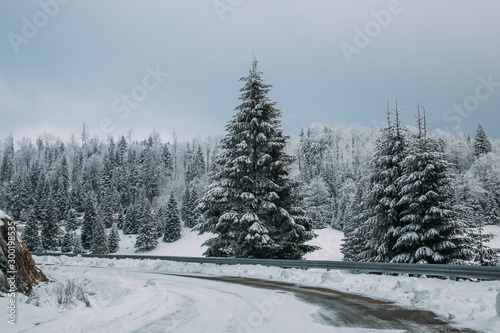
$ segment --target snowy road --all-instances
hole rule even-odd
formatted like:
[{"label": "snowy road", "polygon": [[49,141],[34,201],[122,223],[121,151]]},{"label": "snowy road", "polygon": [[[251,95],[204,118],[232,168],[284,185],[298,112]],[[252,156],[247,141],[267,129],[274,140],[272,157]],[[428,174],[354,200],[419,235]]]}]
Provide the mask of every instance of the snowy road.
[{"label": "snowy road", "polygon": [[[170,274],[166,272],[108,268],[65,266],[46,266],[42,269],[57,279],[74,279],[88,282],[86,287],[90,292],[91,308],[83,306],[50,314],[36,311],[30,321],[24,321],[25,328],[17,331],[26,332],[227,332],[436,332],[462,332],[450,328],[429,312],[405,310],[392,304],[321,288],[303,287],[292,284],[241,278]],[[26,308],[26,315],[32,311]]]}]

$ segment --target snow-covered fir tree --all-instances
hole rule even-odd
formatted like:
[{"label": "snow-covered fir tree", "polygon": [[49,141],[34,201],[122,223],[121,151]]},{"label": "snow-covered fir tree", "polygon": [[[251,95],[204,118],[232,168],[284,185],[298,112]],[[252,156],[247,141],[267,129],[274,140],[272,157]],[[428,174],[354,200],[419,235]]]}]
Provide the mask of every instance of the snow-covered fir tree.
[{"label": "snow-covered fir tree", "polygon": [[[496,266],[500,264],[500,249],[493,249],[486,244],[491,241],[496,235],[489,233],[485,233],[484,228],[480,220],[476,219],[472,221],[468,221],[471,227],[467,230],[465,240],[470,247],[473,253],[472,257],[472,261],[476,264],[482,266]],[[474,212],[470,212],[471,216],[475,216]],[[465,209],[472,210],[465,207]]]},{"label": "snow-covered fir tree", "polygon": [[119,249],[119,244],[120,240],[118,228],[116,223],[114,223],[111,228],[108,235],[107,239],[107,243],[109,251],[109,253],[116,253]]},{"label": "snow-covered fir tree", "polygon": [[169,201],[167,205],[167,209],[164,233],[163,242],[175,242],[181,238],[181,232],[182,228],[180,215],[177,202],[172,191],[170,197]]},{"label": "snow-covered fir tree", "polygon": [[191,183],[187,183],[182,200],[181,215],[185,226],[192,228],[196,226],[199,221],[198,219],[198,215],[195,211],[196,206],[197,202],[197,192],[195,187]]},{"label": "snow-covered fir tree", "polygon": [[173,175],[173,163],[171,155],[167,144],[164,144],[162,148],[162,152],[161,159],[163,163],[163,170],[165,178],[170,180]]},{"label": "snow-covered fir tree", "polygon": [[26,226],[23,231],[22,238],[26,244],[30,252],[39,252],[43,250],[43,249],[39,232],[38,222],[33,209],[29,209],[26,221]]},{"label": "snow-covered fir tree", "polygon": [[158,238],[163,237],[164,234],[165,224],[167,216],[167,205],[165,204],[161,204],[157,209],[155,214],[154,214],[156,222],[156,227],[158,234]]},{"label": "snow-covered fir tree", "polygon": [[390,116],[392,112],[388,111],[388,126],[381,130],[376,146],[374,156],[371,162],[372,168],[371,185],[362,202],[360,208],[363,220],[360,224],[360,230],[354,231],[366,239],[365,248],[358,256],[358,260],[366,261],[387,262],[391,261],[395,255],[394,247],[398,238],[397,229],[400,225],[399,216],[401,209],[399,202],[401,198],[396,184],[402,173],[401,163],[407,156],[406,130],[401,127],[399,118],[400,112],[396,105],[394,112],[396,119],[395,124],[391,123]]},{"label": "snow-covered fir tree", "polygon": [[332,217],[330,209],[330,200],[327,188],[321,176],[317,176],[313,178],[306,184],[302,188],[302,192],[304,195],[303,206],[312,220],[314,229],[320,229],[324,228],[331,223]]},{"label": "snow-covered fir tree", "polygon": [[[90,249],[93,254],[109,254],[109,249],[107,245],[107,235],[104,223],[98,214],[95,214],[97,218],[93,220],[91,245]],[[97,212],[97,206],[96,209]]]},{"label": "snow-covered fir tree", "polygon": [[488,137],[481,124],[482,123],[479,123],[476,134],[474,138],[474,142],[473,143],[475,156],[478,158],[482,156],[487,154],[492,151],[492,145]]},{"label": "snow-covered fir tree", "polygon": [[402,209],[399,215],[400,224],[394,228],[393,234],[397,236],[397,241],[393,248],[394,252],[391,262],[410,263],[453,264],[462,263],[471,258],[472,252],[464,238],[468,227],[464,222],[459,220],[452,202],[453,190],[451,186],[452,179],[449,173],[450,166],[436,141],[426,137],[425,130],[425,115],[422,122],[419,113],[419,135],[415,138],[416,144],[412,151],[401,163],[402,173],[395,185],[400,194],[401,198],[398,204]]},{"label": "snow-covered fir tree", "polygon": [[74,237],[73,253],[78,254],[84,253],[85,252],[82,246],[81,242],[81,238],[79,237]]},{"label": "snow-covered fir tree", "polygon": [[140,204],[138,203],[136,204],[131,204],[128,208],[126,214],[126,215],[123,226],[123,230],[124,234],[136,234],[139,232],[140,222],[139,224],[142,209]]},{"label": "snow-covered fir tree", "polygon": [[71,208],[72,209],[69,209],[66,215],[66,225],[65,230],[68,231],[75,231],[78,227],[77,213],[75,209]]},{"label": "snow-covered fir tree", "polygon": [[45,251],[49,252],[57,250],[58,240],[58,235],[59,231],[58,227],[57,212],[56,213],[54,202],[50,194],[46,202],[47,206],[45,208],[44,214],[44,218],[42,221],[41,239],[43,247]]},{"label": "snow-covered fir tree", "polygon": [[70,252],[72,251],[74,242],[74,236],[72,231],[66,231],[61,243],[61,252],[66,252],[64,253]]},{"label": "snow-covered fir tree", "polygon": [[94,236],[93,234],[94,230],[94,226],[96,225],[99,218],[97,207],[96,197],[93,191],[88,194],[85,207],[85,212],[83,220],[81,231],[81,240],[82,248],[87,250],[90,249],[94,241]]},{"label": "snow-covered fir tree", "polygon": [[158,233],[156,227],[156,222],[151,210],[151,206],[148,202],[144,204],[144,209],[141,215],[140,220],[141,225],[139,231],[136,241],[135,246],[137,248],[137,252],[141,252],[150,251],[154,249],[158,244]]},{"label": "snow-covered fir tree", "polygon": [[15,170],[14,167],[14,142],[12,134],[9,134],[5,140],[3,146],[4,148],[2,158],[2,163],[0,169],[0,183],[5,183],[11,181],[14,175]]},{"label": "snow-covered fir tree", "polygon": [[367,212],[362,213],[361,208],[362,208],[361,204],[363,199],[363,188],[360,184],[357,189],[352,204],[350,208],[351,216],[347,221],[343,229],[344,233],[343,243],[341,245],[341,251],[344,261],[357,261],[360,254],[366,247],[366,240],[362,232],[362,229],[358,228],[363,222],[367,220],[369,213]]},{"label": "snow-covered fir tree", "polygon": [[224,256],[299,259],[316,248],[303,244],[314,237],[311,220],[300,207],[299,198],[297,191],[298,184],[289,178],[289,168],[294,159],[285,152],[287,141],[280,124],[280,112],[267,96],[271,87],[263,82],[255,59],[248,76],[241,79],[244,83],[240,99],[242,103],[236,107],[236,113],[226,127],[227,134],[221,141],[222,150],[217,162],[221,169],[213,176],[213,182],[206,191],[198,207],[205,220],[196,227],[201,233],[212,232],[218,235],[205,242],[208,247],[205,256]]}]

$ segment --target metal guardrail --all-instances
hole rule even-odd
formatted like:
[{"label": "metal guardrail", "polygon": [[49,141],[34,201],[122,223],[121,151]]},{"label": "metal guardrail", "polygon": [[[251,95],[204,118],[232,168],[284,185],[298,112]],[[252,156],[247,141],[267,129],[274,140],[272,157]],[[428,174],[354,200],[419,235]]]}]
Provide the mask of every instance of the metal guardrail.
[{"label": "metal guardrail", "polygon": [[[143,255],[85,254],[81,254],[82,257],[100,258],[133,259],[147,259],[205,264],[204,263],[227,265],[257,265],[286,268],[294,268],[307,269],[311,268],[331,270],[348,270],[357,273],[365,272],[370,273],[395,274],[408,274],[414,276],[419,276],[424,275],[429,276],[448,277],[455,280],[459,278],[470,278],[484,280],[500,280],[500,267],[471,266],[461,265],[425,264],[378,263],[366,262],[331,261],[315,260],[291,260],[269,259],[233,258],[193,257],[159,256]],[[78,256],[77,254],[65,253],[33,253],[33,255],[40,256],[63,256],[74,257]]]}]

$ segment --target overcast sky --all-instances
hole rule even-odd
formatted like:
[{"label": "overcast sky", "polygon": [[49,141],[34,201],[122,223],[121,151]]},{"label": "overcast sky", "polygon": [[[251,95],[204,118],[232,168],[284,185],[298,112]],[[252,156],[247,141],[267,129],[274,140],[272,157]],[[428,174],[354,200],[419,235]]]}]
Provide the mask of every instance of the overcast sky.
[{"label": "overcast sky", "polygon": [[239,101],[240,77],[248,73],[254,52],[266,83],[273,85],[270,96],[284,113],[284,129],[296,139],[301,129],[315,122],[371,125],[384,120],[387,99],[403,109],[405,123],[413,124],[418,102],[426,108],[431,128],[456,129],[473,133],[481,120],[489,136],[500,138],[500,84],[499,1],[420,1],[218,0],[164,1],[45,0],[35,1],[1,0],[0,8],[0,105],[3,136],[11,130],[17,140],[23,136],[35,137],[44,130],[66,139],[71,132],[79,136],[83,121],[97,134],[119,136],[132,129],[134,138],[141,139],[156,129],[167,141],[174,129],[181,139],[222,133]]}]

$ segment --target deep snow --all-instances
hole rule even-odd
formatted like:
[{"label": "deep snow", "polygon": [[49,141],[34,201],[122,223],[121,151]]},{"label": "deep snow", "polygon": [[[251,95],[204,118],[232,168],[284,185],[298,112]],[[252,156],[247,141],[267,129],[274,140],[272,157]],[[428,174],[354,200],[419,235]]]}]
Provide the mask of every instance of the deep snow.
[{"label": "deep snow", "polygon": [[[108,297],[100,295],[101,292],[108,293],[121,292],[122,284],[127,282],[132,270],[222,276],[232,276],[265,279],[333,289],[349,293],[359,294],[378,299],[392,301],[402,306],[433,311],[442,318],[459,327],[466,327],[485,332],[496,332],[500,323],[500,315],[495,309],[498,292],[500,288],[500,281],[473,282],[469,281],[456,281],[426,278],[417,278],[405,276],[387,276],[359,274],[352,274],[346,271],[337,271],[286,269],[271,267],[240,265],[231,266],[225,265],[185,263],[156,260],[121,259],[104,259],[60,256],[62,257],[34,257],[38,264],[54,278],[65,276],[80,277],[81,273],[72,273],[73,267],[58,267],[62,265],[78,266],[75,272],[80,272],[86,267],[100,267],[118,270],[122,275],[110,274],[116,283],[109,286],[110,290],[106,291],[106,286],[96,291],[96,297]],[[92,281],[104,278],[99,274],[95,279],[93,271],[89,270],[86,278]],[[142,286],[129,287],[128,295],[138,292]],[[46,309],[51,316],[56,314],[50,309]],[[0,308],[5,302],[0,298]],[[120,308],[113,309],[109,311],[121,311]],[[26,309],[28,314],[35,310]],[[49,264],[58,266],[44,266]]]},{"label": "deep snow", "polygon": [[[82,303],[72,309],[58,307],[52,292],[53,284],[43,284],[36,288],[40,305],[26,304],[26,297],[20,297],[18,304],[18,325],[14,329],[4,320],[0,320],[0,332],[17,332],[27,329],[31,332],[59,331],[57,325],[68,325],[68,331],[77,331],[71,323],[77,322],[81,332],[98,330],[100,326],[105,331],[133,331],[146,322],[151,322],[171,313],[171,320],[164,324],[172,328],[185,318],[185,299],[181,292],[160,287],[153,277],[149,279],[139,275],[138,271],[166,272],[259,278],[327,288],[395,302],[406,307],[429,310],[460,327],[467,327],[485,332],[497,332],[500,324],[500,300],[500,281],[479,282],[416,278],[404,276],[355,275],[345,271],[304,270],[242,265],[225,266],[171,262],[156,260],[78,258],[58,257],[34,257],[38,265],[54,280],[74,279],[86,287],[92,307],[87,309]],[[157,249],[149,253],[153,255],[192,256],[201,256],[205,249],[200,245],[212,235],[199,235],[184,227],[181,240],[173,243],[160,243]],[[306,256],[309,260],[341,260],[340,246],[343,233],[330,228],[315,230],[319,236],[309,243],[323,248]],[[134,254],[135,235],[121,235],[120,254]],[[500,235],[500,226],[487,226],[484,231]],[[6,309],[9,297],[0,297],[0,308]],[[500,249],[500,238],[496,237],[489,245]],[[101,270],[88,269],[90,266],[105,268]],[[36,323],[51,322],[40,326]],[[58,265],[69,265],[74,267],[62,267]]]}]

